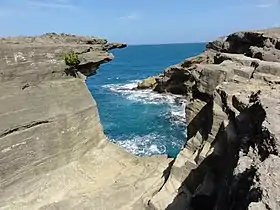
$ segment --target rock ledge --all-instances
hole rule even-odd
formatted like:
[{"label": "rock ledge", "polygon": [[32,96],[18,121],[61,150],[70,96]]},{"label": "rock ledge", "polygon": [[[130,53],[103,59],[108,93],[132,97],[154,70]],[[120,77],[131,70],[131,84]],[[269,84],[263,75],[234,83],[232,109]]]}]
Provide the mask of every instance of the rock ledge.
[{"label": "rock ledge", "polygon": [[[19,209],[23,210],[72,209],[107,209],[142,210],[152,195],[164,182],[164,174],[170,160],[163,156],[139,158],[127,153],[121,148],[107,141],[100,123],[96,104],[85,84],[84,79],[88,76],[95,74],[97,69],[100,65],[113,59],[113,55],[107,51],[110,49],[126,47],[124,44],[109,43],[104,39],[63,34],[48,33],[44,35],[35,37],[9,37],[0,39],[0,150],[0,210]],[[63,55],[72,49],[78,55],[81,62],[77,67],[78,75],[67,74]]]},{"label": "rock ledge", "polygon": [[219,209],[223,210],[230,209],[242,210],[249,209],[264,209],[275,210],[280,209],[280,161],[279,152],[280,146],[280,79],[280,27],[266,30],[238,32],[211,42],[207,46],[205,52],[166,69],[163,74],[155,77],[156,81],[152,89],[160,93],[165,92],[185,95],[189,102],[186,109],[186,114],[188,129],[188,140],[171,167],[169,176],[159,192],[155,194],[149,202],[150,209],[157,209],[178,210],[183,209],[202,210]]}]

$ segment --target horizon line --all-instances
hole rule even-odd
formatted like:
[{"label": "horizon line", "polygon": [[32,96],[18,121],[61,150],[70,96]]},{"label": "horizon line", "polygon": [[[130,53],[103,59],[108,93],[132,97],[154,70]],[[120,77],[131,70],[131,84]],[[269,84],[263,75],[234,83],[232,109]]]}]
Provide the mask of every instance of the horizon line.
[{"label": "horizon line", "polygon": [[196,42],[176,42],[160,43],[142,43],[138,44],[132,43],[133,44],[125,43],[129,46],[139,46],[154,45],[166,45],[181,44],[205,44],[210,42],[212,41],[200,41]]}]

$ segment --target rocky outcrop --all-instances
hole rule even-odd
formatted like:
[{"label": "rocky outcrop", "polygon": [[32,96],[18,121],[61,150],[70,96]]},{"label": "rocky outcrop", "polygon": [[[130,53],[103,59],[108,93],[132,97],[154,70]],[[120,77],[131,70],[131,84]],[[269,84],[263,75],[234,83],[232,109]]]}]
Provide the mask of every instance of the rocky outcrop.
[{"label": "rocky outcrop", "polygon": [[156,81],[157,77],[156,77],[150,76],[152,77],[149,77],[142,81],[137,84],[137,88],[135,89],[147,89],[154,88],[157,83]]},{"label": "rocky outcrop", "polygon": [[[84,80],[88,76],[95,74],[97,69],[100,65],[113,59],[113,55],[106,50],[126,46],[122,44],[111,44],[103,39],[62,34],[49,33],[44,35],[35,37],[12,37],[0,39],[0,143],[0,209],[68,209],[144,209],[145,199],[149,200],[151,195],[146,190],[156,188],[164,182],[163,176],[170,161],[166,157],[160,156],[148,158],[139,158],[127,153],[122,149],[106,140],[100,123],[96,104],[86,86]],[[74,68],[67,67],[62,56],[71,49],[79,56],[80,64]]]},{"label": "rocky outcrop", "polygon": [[199,210],[228,210],[263,209],[276,210],[280,208],[280,159],[279,155],[280,143],[280,61],[280,27],[266,30],[239,32],[219,39],[208,44],[205,52],[166,69],[163,74],[157,77],[153,90],[161,93],[166,92],[185,95],[188,99],[188,104],[186,108],[186,116],[188,128],[188,138],[186,144],[170,167],[169,174],[164,184],[148,203],[150,209],[157,209],[178,210],[182,209]]},{"label": "rocky outcrop", "polygon": [[119,43],[113,42],[115,43],[107,43],[105,46],[105,50],[111,50],[116,48],[121,49],[127,47],[127,45],[123,43]]}]

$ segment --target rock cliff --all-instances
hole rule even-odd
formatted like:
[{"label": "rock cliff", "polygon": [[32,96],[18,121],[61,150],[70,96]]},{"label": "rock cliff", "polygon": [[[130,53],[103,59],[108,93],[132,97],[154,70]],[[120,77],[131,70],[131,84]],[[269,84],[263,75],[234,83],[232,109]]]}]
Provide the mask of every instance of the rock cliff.
[{"label": "rock cliff", "polygon": [[[49,33],[44,35],[35,37],[9,37],[0,39],[0,150],[0,209],[39,209],[43,210],[50,209],[144,209],[145,199],[149,200],[153,189],[163,184],[165,172],[170,160],[162,156],[139,158],[127,153],[122,149],[106,140],[100,123],[96,104],[86,86],[84,81],[86,77],[95,74],[97,69],[100,65],[113,59],[113,55],[107,52],[109,49],[126,47],[122,43],[108,43],[103,39],[62,34]],[[76,74],[71,74],[63,59],[63,53],[73,50],[79,57],[80,63],[75,69]]]},{"label": "rock cliff", "polygon": [[166,69],[163,74],[148,79],[139,84],[139,88],[151,88],[160,93],[167,92],[185,95],[188,99],[188,104],[186,108],[187,127],[188,137],[185,145],[170,167],[169,174],[164,184],[148,203],[150,209],[158,210],[162,209],[173,210],[189,209],[194,210],[231,210],[260,209],[275,210],[280,209],[280,159],[279,155],[280,141],[280,27],[265,30],[238,32],[209,43],[203,53]]}]

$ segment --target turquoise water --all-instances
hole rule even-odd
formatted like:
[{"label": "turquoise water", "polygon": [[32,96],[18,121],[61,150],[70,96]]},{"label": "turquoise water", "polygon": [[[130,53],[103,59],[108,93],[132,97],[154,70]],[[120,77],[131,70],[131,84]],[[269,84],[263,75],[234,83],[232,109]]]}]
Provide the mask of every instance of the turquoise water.
[{"label": "turquoise water", "polygon": [[129,47],[119,50],[113,50],[112,52],[115,56],[114,60],[108,64],[102,65],[97,74],[87,79],[87,84],[90,91],[97,102],[100,117],[105,133],[110,140],[120,145],[130,152],[140,156],[158,154],[167,154],[173,157],[177,155],[186,139],[186,128],[184,123],[185,117],[184,115],[185,103],[184,99],[176,100],[176,96],[168,95],[162,95],[154,93],[149,90],[133,91],[132,88],[136,86],[138,81],[150,76],[161,73],[166,67],[180,62],[184,59],[200,53],[204,50],[206,44],[201,43],[197,44],[179,44],[157,45],[127,46]]}]

